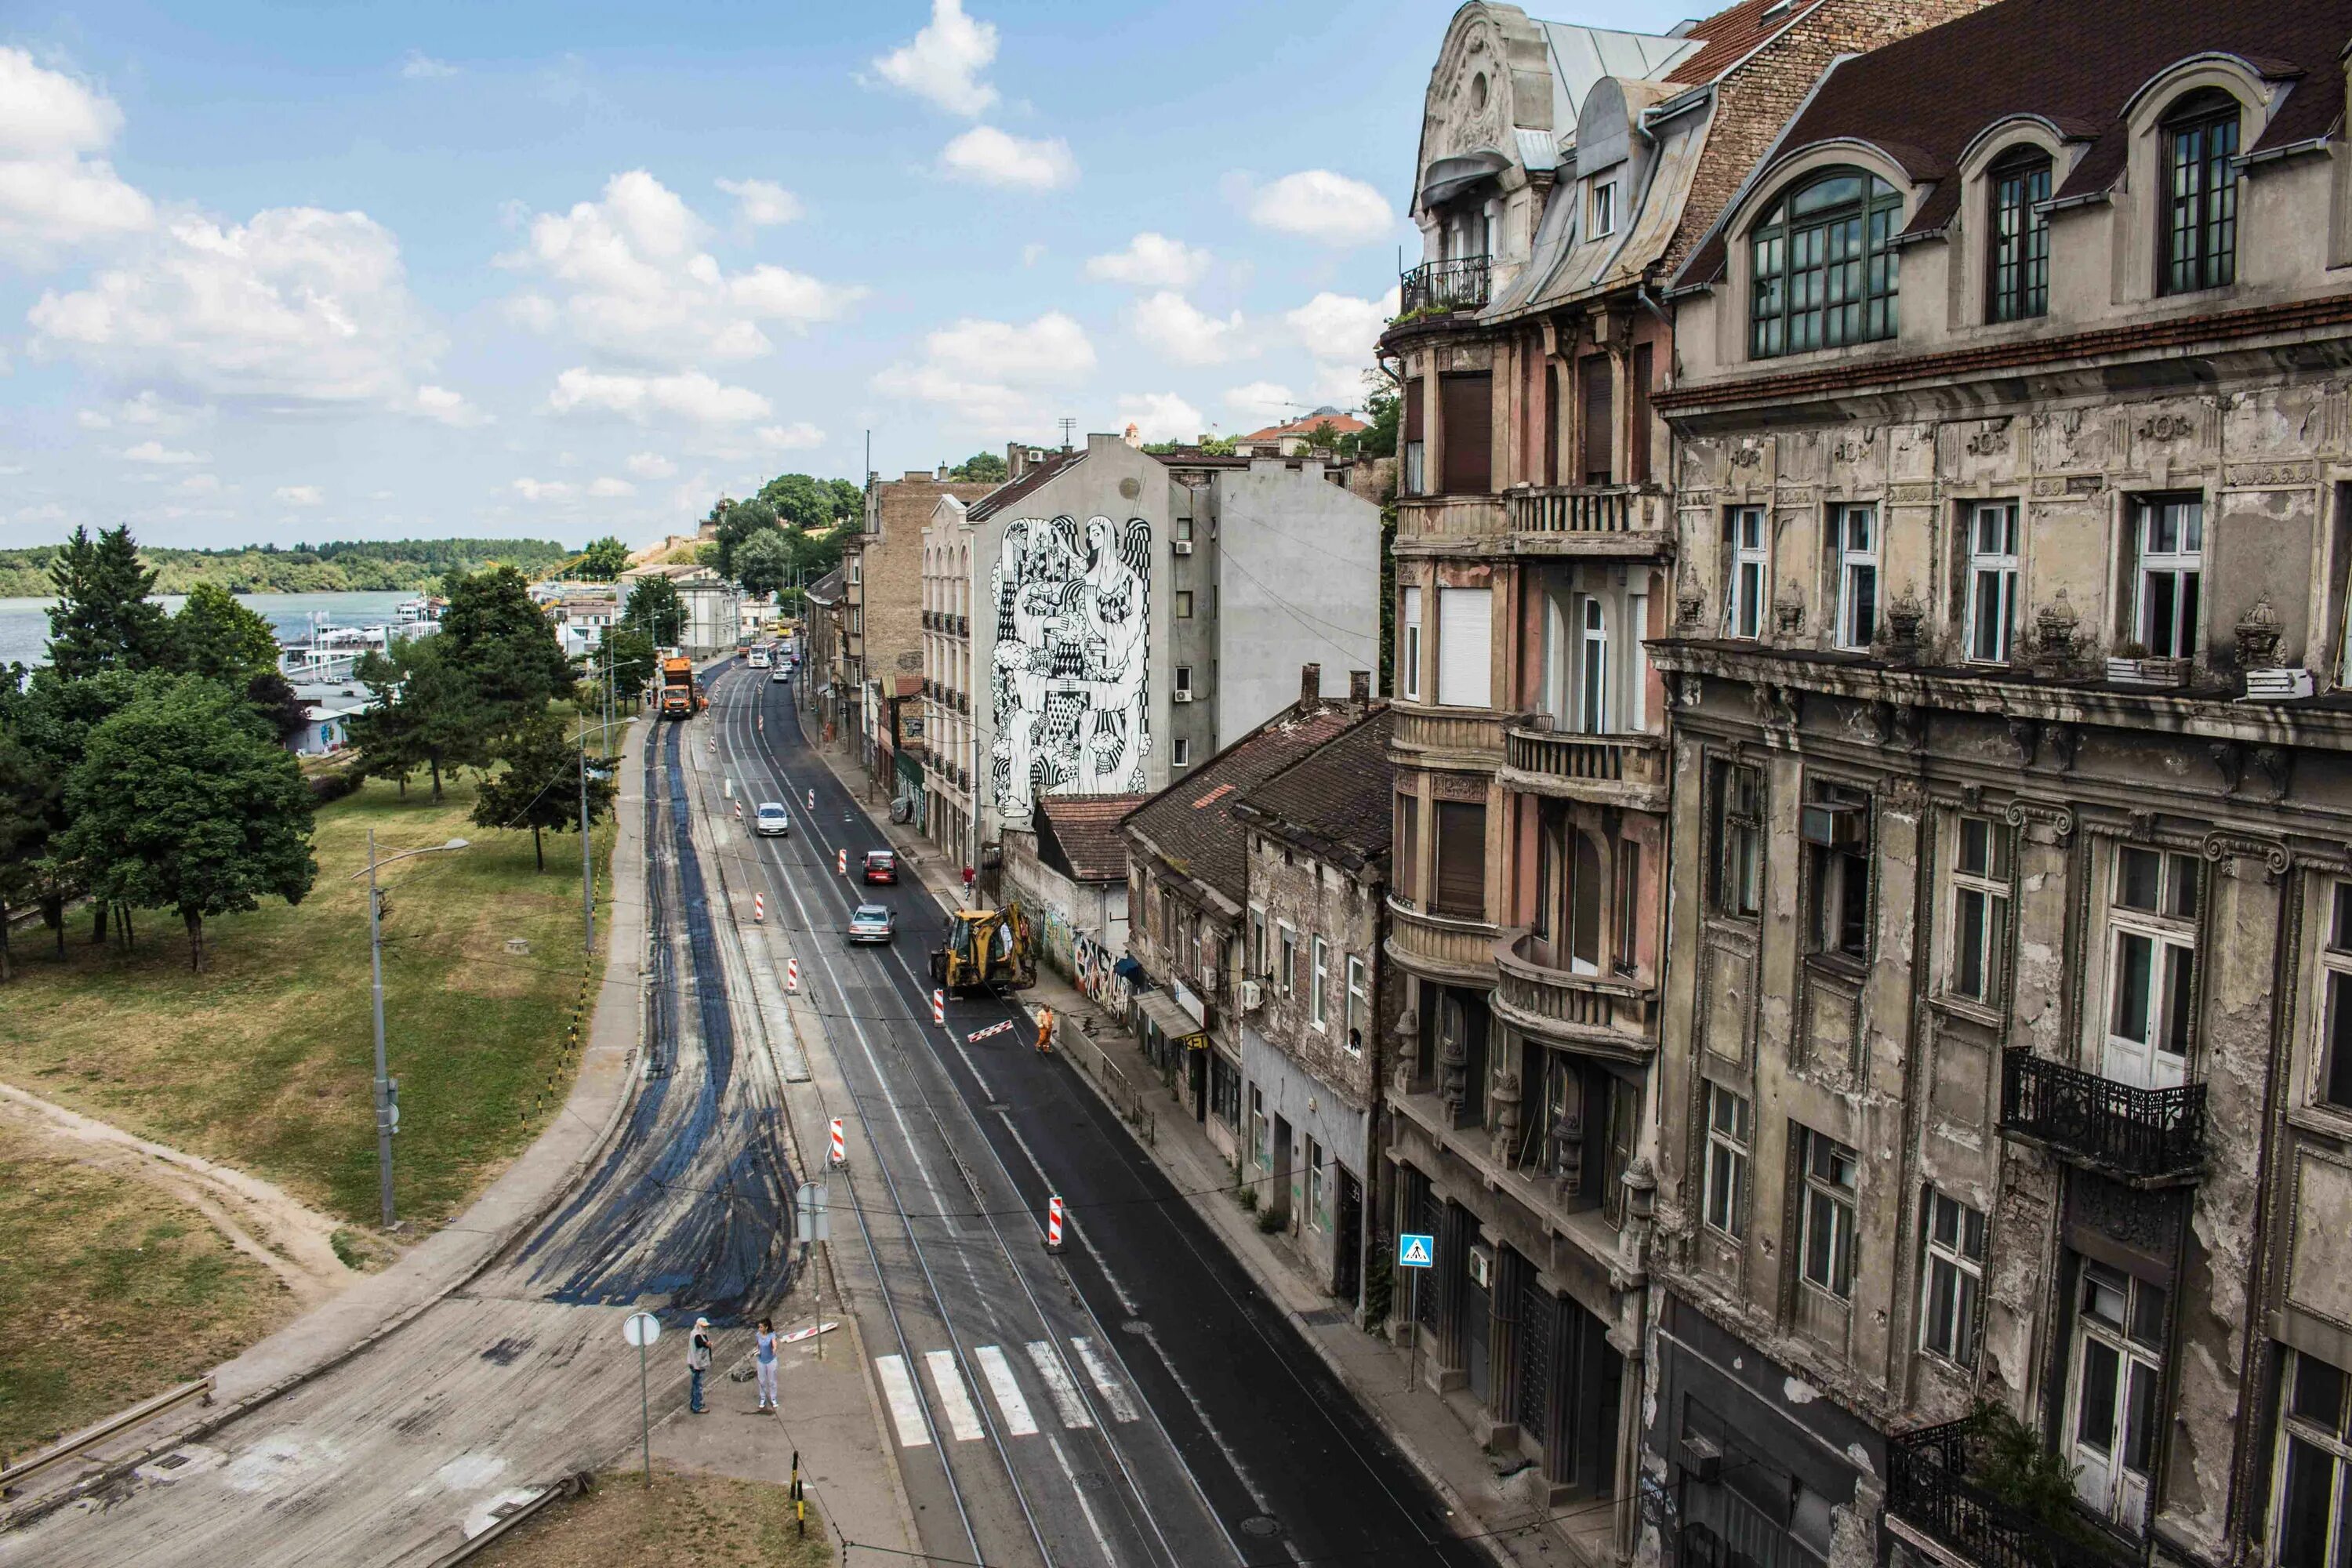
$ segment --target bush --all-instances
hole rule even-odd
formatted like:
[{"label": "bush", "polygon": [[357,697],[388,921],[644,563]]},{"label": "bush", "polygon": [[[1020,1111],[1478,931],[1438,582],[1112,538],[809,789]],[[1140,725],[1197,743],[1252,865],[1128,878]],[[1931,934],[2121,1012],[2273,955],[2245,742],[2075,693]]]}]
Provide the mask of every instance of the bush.
[{"label": "bush", "polygon": [[324,772],[312,775],[307,782],[315,805],[322,805],[341,799],[358,791],[362,784],[364,775],[362,767],[356,763],[351,766]]},{"label": "bush", "polygon": [[1257,1228],[1262,1234],[1272,1235],[1287,1228],[1287,1218],[1276,1209],[1269,1207],[1259,1214],[1256,1222]]}]

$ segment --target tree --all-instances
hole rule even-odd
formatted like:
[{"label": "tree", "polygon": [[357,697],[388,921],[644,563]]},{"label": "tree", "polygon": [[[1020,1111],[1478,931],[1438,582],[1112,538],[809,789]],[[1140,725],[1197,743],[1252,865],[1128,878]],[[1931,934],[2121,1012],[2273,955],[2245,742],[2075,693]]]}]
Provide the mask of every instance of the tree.
[{"label": "tree", "polygon": [[168,663],[170,642],[168,616],[151,598],[158,574],[143,566],[126,524],[92,537],[85,527],[78,527],[52,561],[49,578],[58,602],[49,608],[51,667],[66,677],[77,678],[116,668],[142,670]]},{"label": "tree", "polygon": [[953,481],[1002,483],[1008,478],[1008,469],[1003,455],[983,449],[974,454],[950,470],[948,477]]},{"label": "tree", "polygon": [[[502,830],[530,827],[539,870],[544,870],[542,831],[581,831],[582,750],[559,719],[546,714],[530,720],[508,733],[498,745],[497,759],[506,766],[484,778],[471,816],[476,826]],[[589,824],[609,813],[616,785],[592,768],[586,784]]]},{"label": "tree", "polygon": [[623,613],[623,626],[644,634],[656,647],[673,647],[682,643],[686,616],[685,606],[674,582],[667,575],[652,575],[639,579],[629,596]]},{"label": "tree", "polygon": [[253,673],[243,685],[246,700],[264,723],[275,733],[280,745],[287,745],[309,726],[309,707],[284,675],[276,668],[266,668]]},{"label": "tree", "polygon": [[525,579],[512,567],[492,566],[474,574],[453,574],[445,581],[447,601],[438,635],[428,639],[441,644],[444,660],[473,679],[478,700],[497,713],[493,723],[511,722],[540,710],[554,696],[569,690],[572,679],[569,665],[542,611],[530,598]]},{"label": "tree", "polygon": [[387,656],[371,654],[361,661],[355,674],[371,690],[373,705],[349,721],[346,732],[362,752],[363,774],[401,781],[420,766],[430,772],[433,800],[441,799],[444,775],[464,766],[487,766],[490,742],[503,716],[484,700],[469,671],[453,662],[443,634],[399,642]]},{"label": "tree", "polygon": [[1369,428],[1338,437],[1338,448],[1343,457],[1353,458],[1391,457],[1396,454],[1402,404],[1402,395],[1391,387],[1369,392],[1365,408]]},{"label": "tree", "polygon": [[614,690],[617,696],[625,700],[643,690],[653,680],[656,667],[656,650],[654,639],[644,632],[625,626],[614,628],[605,638],[604,656],[612,665]]},{"label": "tree", "polygon": [[762,498],[744,501],[722,502],[718,517],[714,540],[718,552],[717,568],[723,575],[735,575],[734,554],[759,532],[773,531],[779,527],[777,509]]},{"label": "tree", "polygon": [[261,895],[299,903],[318,871],[310,852],[311,799],[294,759],[266,733],[241,696],[201,677],[183,677],[145,692],[92,731],[87,753],[66,783],[66,805],[71,821],[59,847],[88,868],[90,894],[117,905],[171,909],[181,916],[190,939],[192,970],[205,967],[204,920],[255,909]]},{"label": "tree", "polygon": [[627,567],[628,550],[617,537],[607,536],[592,542],[583,551],[576,568],[579,578],[593,581],[611,581]]},{"label": "tree", "polygon": [[778,592],[793,580],[795,567],[795,552],[793,544],[782,530],[768,530],[753,536],[738,549],[735,555],[735,574],[744,590],[756,595]]},{"label": "tree", "polygon": [[267,619],[241,604],[225,588],[206,582],[193,587],[181,609],[170,621],[173,668],[180,672],[199,675],[238,689],[258,673],[277,670],[279,649],[273,627]]}]

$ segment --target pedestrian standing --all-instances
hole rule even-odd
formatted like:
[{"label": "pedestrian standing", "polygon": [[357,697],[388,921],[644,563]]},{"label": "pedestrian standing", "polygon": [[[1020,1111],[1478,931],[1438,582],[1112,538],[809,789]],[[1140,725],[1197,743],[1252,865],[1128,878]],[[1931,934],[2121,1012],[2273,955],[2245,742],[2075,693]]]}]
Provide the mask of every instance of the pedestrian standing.
[{"label": "pedestrian standing", "polygon": [[1055,1016],[1050,1006],[1041,1006],[1037,1017],[1036,1050],[1041,1054],[1051,1054],[1053,1038],[1055,1026]]},{"label": "pedestrian standing", "polygon": [[688,1362],[690,1377],[689,1412],[698,1415],[706,1413],[704,1399],[705,1375],[712,1363],[713,1352],[709,1321],[706,1317],[698,1317],[689,1338]]},{"label": "pedestrian standing", "polygon": [[763,1317],[759,1322],[755,1339],[755,1354],[759,1410],[772,1410],[777,1407],[777,1383],[776,1342],[772,1321]]}]

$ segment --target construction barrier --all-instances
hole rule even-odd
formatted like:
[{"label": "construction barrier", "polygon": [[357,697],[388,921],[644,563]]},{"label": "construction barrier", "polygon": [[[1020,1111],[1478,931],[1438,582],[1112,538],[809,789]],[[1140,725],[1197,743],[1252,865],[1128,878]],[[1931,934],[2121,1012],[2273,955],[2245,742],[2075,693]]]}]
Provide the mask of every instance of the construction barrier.
[{"label": "construction barrier", "polygon": [[1064,1238],[1064,1202],[1058,1194],[1050,1196],[1047,1221],[1046,1247],[1048,1251],[1057,1253],[1062,1250]]},{"label": "construction barrier", "polygon": [[799,973],[796,959],[788,958],[786,971],[786,988],[788,994],[797,994],[799,991]]},{"label": "construction barrier", "polygon": [[845,1165],[845,1134],[843,1118],[833,1118],[830,1122],[828,1163],[835,1168]]},{"label": "construction barrier", "polygon": [[847,875],[846,850],[845,847],[837,850],[837,874],[844,876]]},{"label": "construction barrier", "polygon": [[935,1025],[944,1026],[944,990],[935,989],[932,994],[932,1009]]},{"label": "construction barrier", "polygon": [[755,891],[754,898],[754,912],[755,923],[764,923],[764,894]]}]

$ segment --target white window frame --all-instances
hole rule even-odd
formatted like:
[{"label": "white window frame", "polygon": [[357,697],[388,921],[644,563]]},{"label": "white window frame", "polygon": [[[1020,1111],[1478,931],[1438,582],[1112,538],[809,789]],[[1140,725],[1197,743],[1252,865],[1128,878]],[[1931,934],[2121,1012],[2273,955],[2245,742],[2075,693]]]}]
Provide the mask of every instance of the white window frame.
[{"label": "white window frame", "polygon": [[[1798,1261],[1800,1278],[1806,1286],[1841,1300],[1851,1301],[1855,1268],[1859,1154],[1850,1147],[1809,1128],[1801,1128],[1799,1147],[1801,1183],[1799,1194]],[[1813,1271],[1818,1249],[1827,1277],[1818,1279]],[[1841,1169],[1846,1173],[1842,1183],[1836,1176]],[[1826,1226],[1826,1237],[1819,1233]]]},{"label": "white window frame", "polygon": [[1190,766],[1190,738],[1177,737],[1172,742],[1171,766],[1178,767]]},{"label": "white window frame", "polygon": [[[2194,658],[2200,644],[2203,500],[2201,496],[2149,497],[2135,500],[2134,637],[2153,657]],[[2158,627],[2155,588],[2158,578],[2171,578],[2172,596],[2169,625]],[[2173,549],[2160,552],[2153,548],[2161,525],[2171,523]]]},{"label": "white window frame", "polygon": [[1979,1318],[1988,1220],[1982,1212],[1930,1186],[1923,1188],[1923,1261],[1921,1279],[1919,1348],[1922,1352],[1967,1370],[1976,1366],[1980,1335]]},{"label": "white window frame", "polygon": [[1631,975],[1638,970],[1639,900],[1642,847],[1638,839],[1621,837],[1616,840],[1613,852],[1611,923],[1612,966],[1617,973]]},{"label": "white window frame", "polygon": [[[2064,1458],[2074,1463],[2076,1499],[2094,1512],[2137,1533],[2145,1524],[2151,1474],[2128,1470],[2120,1458],[2136,1429],[2131,1398],[2135,1374],[2148,1379],[2150,1408],[2144,1414],[2157,1430],[2147,1436],[2152,1455],[2160,1449],[2164,1363],[2162,1350],[2128,1332],[2137,1316],[2141,1292],[2156,1289],[2120,1272],[2084,1259],[2077,1272],[2073,1326],[2068,1348],[2065,1413],[2061,1432]],[[2116,1366],[2113,1409],[2115,1423],[2105,1449],[2083,1438],[2086,1377],[2094,1347],[2115,1356]],[[2112,1289],[2109,1279],[2120,1280],[2120,1326],[2093,1315],[2084,1306],[2093,1281]]]},{"label": "white window frame", "polygon": [[[2327,906],[2320,938],[2320,978],[2314,1012],[2316,1035],[2314,1045],[2308,1102],[2325,1110],[2352,1115],[2352,1019],[2347,1019],[2345,1039],[2347,1064],[2339,1070],[2332,1054],[2333,1020],[2339,1007],[2352,1014],[2352,880],[2327,883]],[[2331,1092],[2331,1081],[2340,1075],[2345,1091],[2341,1099]]]},{"label": "white window frame", "polygon": [[1418,585],[1406,585],[1402,591],[1402,634],[1400,639],[1401,690],[1406,700],[1420,701],[1422,693],[1422,664],[1423,614],[1423,589]]},{"label": "white window frame", "polygon": [[1759,506],[1738,506],[1729,510],[1732,552],[1727,566],[1726,587],[1726,636],[1736,640],[1759,640],[1764,632],[1770,592],[1770,531],[1766,509]]},{"label": "white window frame", "polygon": [[[1865,651],[1873,645],[1881,607],[1878,587],[1880,542],[1876,507],[1866,504],[1834,507],[1832,519],[1836,556],[1837,611],[1833,632],[1834,647],[1846,651]],[[1857,625],[1862,584],[1867,581],[1870,615],[1868,625]]]},{"label": "white window frame", "polygon": [[[1969,563],[1967,618],[1964,630],[1964,650],[1967,662],[2000,665],[2010,664],[2014,648],[2017,586],[2019,574],[2019,503],[2014,500],[1972,502],[1968,512],[1966,545]],[[1992,607],[1998,622],[1996,646],[1988,650],[1981,636],[1982,595],[1994,595]],[[1995,548],[1982,548],[1989,538]],[[1988,524],[1997,531],[1987,534]]]},{"label": "white window frame", "polygon": [[[2333,1432],[2308,1417],[2293,1413],[2292,1403],[2304,1352],[2284,1350],[2273,1474],[2273,1499],[2268,1513],[2264,1561],[2274,1567],[2282,1563],[2280,1527],[2285,1517],[2291,1440],[2316,1451],[2323,1461],[2332,1461],[2331,1504],[2326,1514],[2331,1521],[2330,1535],[2318,1562],[2341,1563],[2352,1550],[2352,1434],[2341,1426]],[[2346,1404],[2352,1406],[2352,1376],[2347,1376]]]},{"label": "white window frame", "polygon": [[1347,1005],[1345,1027],[1341,1040],[1342,1048],[1353,1057],[1362,1055],[1361,1033],[1371,1026],[1368,968],[1362,957],[1350,952],[1346,959]]},{"label": "white window frame", "polygon": [[1172,689],[1177,692],[1190,694],[1192,687],[1192,666],[1176,666],[1173,669]]},{"label": "white window frame", "polygon": [[1748,1099],[1709,1080],[1706,1084],[1706,1123],[1707,1131],[1704,1194],[1704,1220],[1707,1227],[1735,1241],[1745,1240],[1752,1181],[1753,1110]]},{"label": "white window frame", "polygon": [[1279,963],[1280,992],[1286,998],[1296,994],[1297,945],[1297,931],[1286,922],[1276,921],[1277,955]]},{"label": "white window frame", "polygon": [[1599,595],[1584,595],[1579,608],[1576,728],[1580,733],[1599,735],[1611,732],[1609,623],[1606,605]]},{"label": "white window frame", "polygon": [[[1989,1007],[1999,1006],[2005,995],[2014,848],[2007,826],[1994,819],[1963,814],[1954,819],[1949,941],[1947,945],[1946,991],[1948,995]],[[1972,932],[1978,946],[1978,989],[1968,989],[1964,981],[1964,942]],[[1972,867],[1969,841],[1971,828],[1983,830],[1982,864]]]},{"label": "white window frame", "polygon": [[1328,1191],[1325,1151],[1317,1140],[1310,1136],[1305,1139],[1307,1184],[1306,1224],[1309,1229],[1321,1234],[1328,1229]]},{"label": "white window frame", "polygon": [[1269,963],[1266,911],[1263,904],[1253,904],[1249,906],[1250,946],[1248,972],[1253,979],[1267,975]]},{"label": "white window frame", "polygon": [[1589,195],[1589,240],[1612,236],[1617,231],[1618,216],[1616,209],[1619,183],[1615,178],[1591,181]]},{"label": "white window frame", "polygon": [[1623,621],[1627,648],[1623,731],[1640,733],[1647,729],[1647,687],[1648,658],[1645,647],[1648,595],[1630,594],[1626,596]]},{"label": "white window frame", "polygon": [[1486,710],[1493,705],[1493,668],[1495,642],[1494,588],[1490,586],[1440,586],[1438,590],[1437,705]]},{"label": "white window frame", "polygon": [[862,585],[862,555],[853,553],[847,557],[848,573],[847,581],[850,585]]},{"label": "white window frame", "polygon": [[[2198,983],[2197,910],[2203,897],[2198,860],[2182,851],[2119,843],[2114,847],[2110,869],[2106,968],[2099,1025],[2103,1045],[2100,1075],[2114,1080],[2152,1089],[2175,1087],[2186,1081],[2188,1059],[2195,1046],[2195,1009]],[[2148,960],[2145,1029],[2148,1038],[2140,1041],[2116,1029],[2127,946],[2140,942],[2147,943]],[[2126,906],[2121,896],[2128,857],[2147,853],[2159,858],[2156,910]],[[2168,994],[2166,979],[2173,971],[2170,953],[2186,952],[2185,978],[2175,993]],[[2174,1023],[2186,1008],[2184,1049],[2171,1052],[2161,1043],[2175,1037]],[[2180,910],[2183,879],[2189,890],[2186,910]]]},{"label": "white window frame", "polygon": [[1310,936],[1309,1016],[1311,1026],[1320,1031],[1328,1026],[1327,1007],[1328,964],[1328,944],[1320,934]]}]

